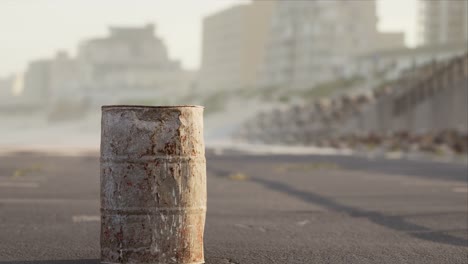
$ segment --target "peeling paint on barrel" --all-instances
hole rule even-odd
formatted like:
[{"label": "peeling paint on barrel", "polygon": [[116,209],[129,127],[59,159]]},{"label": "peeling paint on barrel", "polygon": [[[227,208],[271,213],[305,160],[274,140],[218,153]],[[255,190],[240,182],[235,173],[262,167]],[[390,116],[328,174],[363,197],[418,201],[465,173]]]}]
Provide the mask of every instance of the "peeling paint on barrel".
[{"label": "peeling paint on barrel", "polygon": [[195,106],[155,107],[132,106],[102,106],[101,148],[101,263],[130,263],[189,264],[204,263],[203,240],[206,210],[206,169],[203,136],[203,107]]}]

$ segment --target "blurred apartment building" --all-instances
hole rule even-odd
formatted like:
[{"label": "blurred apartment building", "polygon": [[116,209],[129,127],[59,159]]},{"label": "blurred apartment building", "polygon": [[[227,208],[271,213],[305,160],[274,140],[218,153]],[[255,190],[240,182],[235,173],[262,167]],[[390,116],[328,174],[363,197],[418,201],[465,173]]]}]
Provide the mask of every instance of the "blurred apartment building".
[{"label": "blurred apartment building", "polygon": [[377,31],[376,1],[312,1],[298,0],[296,1],[254,1],[250,4],[239,5],[206,17],[203,23],[203,49],[200,86],[206,89],[225,89],[258,86],[310,86],[319,82],[351,74],[350,62],[356,56],[378,50],[404,47],[404,34],[399,32],[381,33]]},{"label": "blurred apartment building", "polygon": [[34,98],[47,104],[53,104],[57,102],[66,101],[80,102],[85,101],[94,105],[117,103],[129,103],[156,98],[165,93],[182,94],[192,86],[193,74],[182,69],[179,62],[170,59],[163,41],[154,34],[154,25],[150,24],[142,27],[110,27],[109,36],[87,40],[80,44],[76,57],[70,57],[66,52],[58,52],[54,58],[30,62],[24,77],[23,97],[28,98]]},{"label": "blurred apartment building", "polygon": [[[66,60],[68,65],[75,65],[74,61],[69,58],[67,53],[60,51],[62,52],[57,52],[56,56],[52,59],[41,59],[30,62],[26,71],[23,77],[23,85],[22,98],[27,101],[35,101],[44,105],[47,105],[50,101],[50,97],[54,95],[54,91],[70,91],[69,87],[76,83],[76,80],[72,80],[67,77],[71,74],[78,75],[77,73],[68,70],[67,67],[60,67]],[[66,76],[63,75],[63,72],[67,72]]]},{"label": "blurred apartment building", "polygon": [[435,45],[459,43],[466,43],[468,40],[468,0],[420,0],[420,32],[422,39],[423,45]]},{"label": "blurred apartment building", "polygon": [[202,51],[202,58],[199,81],[199,86],[206,90],[234,89],[248,87],[255,85],[257,80],[257,73],[258,67],[263,61],[265,50],[265,44],[275,3],[272,1],[255,1],[251,4],[243,4],[235,6],[211,15],[204,18],[203,22]]},{"label": "blurred apartment building", "polygon": [[11,83],[12,81],[10,77],[6,77],[2,78],[0,76],[0,98],[4,99],[12,94]]},{"label": "blurred apartment building", "polygon": [[275,12],[272,18],[269,39],[266,46],[266,57],[260,69],[260,85],[265,86],[287,86],[309,88],[318,83],[338,78],[351,77],[354,73],[353,60],[357,56],[384,49],[404,47],[404,37],[402,33],[381,33],[377,31],[376,1],[278,1]]},{"label": "blurred apartment building", "polygon": [[86,81],[88,86],[92,89],[121,89],[125,90],[140,89],[148,89],[161,90],[168,89],[176,91],[186,85],[183,81],[180,62],[169,59],[167,50],[165,45],[161,39],[154,35],[154,25],[148,25],[142,28],[110,27],[110,36],[103,38],[93,39],[85,42],[80,46],[77,59],[83,66]]},{"label": "blurred apartment building", "polygon": [[7,77],[3,78],[0,78],[0,103],[2,104],[7,102],[11,99],[13,95],[12,86],[13,78],[11,77]]},{"label": "blurred apartment building", "polygon": [[24,87],[24,80],[22,74],[11,74],[11,75],[0,78],[0,114],[4,113],[8,114],[13,113],[24,112],[22,113],[30,112],[36,110],[41,107],[41,103],[35,98],[29,97],[24,97],[20,96],[21,92]]},{"label": "blurred apartment building", "polygon": [[418,24],[420,32],[420,45],[414,48],[407,48],[387,49],[381,52],[367,54],[358,57],[355,70],[361,74],[369,73],[390,72],[391,79],[399,78],[402,71],[408,69],[414,69],[424,64],[433,63],[440,61],[446,61],[463,54],[468,51],[468,0],[419,0],[419,9]]}]

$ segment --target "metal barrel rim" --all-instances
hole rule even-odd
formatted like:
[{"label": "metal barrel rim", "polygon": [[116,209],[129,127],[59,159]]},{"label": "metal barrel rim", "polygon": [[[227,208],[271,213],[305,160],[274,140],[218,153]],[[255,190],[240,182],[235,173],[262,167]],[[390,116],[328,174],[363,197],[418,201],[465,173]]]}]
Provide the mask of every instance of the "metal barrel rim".
[{"label": "metal barrel rim", "polygon": [[187,108],[199,108],[204,109],[204,106],[196,105],[180,105],[160,106],[156,106],[136,105],[104,105],[100,108],[103,110],[116,109],[122,110],[120,109],[168,109]]}]

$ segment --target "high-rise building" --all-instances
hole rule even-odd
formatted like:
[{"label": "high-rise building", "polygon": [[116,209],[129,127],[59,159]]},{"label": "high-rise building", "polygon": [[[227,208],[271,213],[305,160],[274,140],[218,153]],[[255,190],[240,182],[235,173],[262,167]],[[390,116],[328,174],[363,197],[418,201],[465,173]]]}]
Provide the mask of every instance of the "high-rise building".
[{"label": "high-rise building", "polygon": [[468,0],[420,0],[421,6],[420,13],[420,29],[423,45],[453,44],[451,43],[462,43],[468,41]]},{"label": "high-rise building", "polygon": [[375,47],[376,51],[384,51],[398,49],[402,49],[406,48],[405,43],[405,34],[402,32],[387,32],[383,33],[379,32],[376,38]]},{"label": "high-rise building", "polygon": [[316,1],[304,0],[284,1],[258,0],[248,4],[238,5],[206,17],[203,23],[203,49],[200,86],[206,89],[232,89],[256,86],[304,86],[309,87],[316,83],[351,74],[354,69],[350,67],[353,57],[377,51],[404,47],[404,36],[402,32],[383,33],[377,32],[376,0],[358,0],[348,1],[342,0]]},{"label": "high-rise building", "polygon": [[273,16],[271,29],[267,46],[265,60],[261,69],[261,85],[268,86],[286,85],[296,87],[311,87],[316,83],[349,75],[349,66],[353,57],[394,46],[403,46],[403,39],[392,33],[391,39],[392,43],[382,41],[382,34],[377,31],[376,3],[372,0],[356,1],[317,1],[297,0],[295,1],[278,1]]},{"label": "high-rise building", "polygon": [[256,84],[258,76],[258,69],[263,60],[267,35],[269,31],[271,16],[276,1],[255,1],[252,3],[235,6],[204,18],[203,23],[202,59],[199,86],[203,89],[232,89],[248,87]]}]

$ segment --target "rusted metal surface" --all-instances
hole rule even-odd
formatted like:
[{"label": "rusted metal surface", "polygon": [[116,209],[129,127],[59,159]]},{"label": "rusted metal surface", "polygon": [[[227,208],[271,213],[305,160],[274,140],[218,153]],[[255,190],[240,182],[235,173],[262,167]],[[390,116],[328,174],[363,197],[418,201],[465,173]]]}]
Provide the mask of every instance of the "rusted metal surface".
[{"label": "rusted metal surface", "polygon": [[206,210],[206,169],[203,136],[203,108],[195,106],[154,107],[132,106],[103,106],[102,112],[101,157],[101,263],[139,263],[164,264],[168,263],[187,264],[204,263],[203,238]]}]

